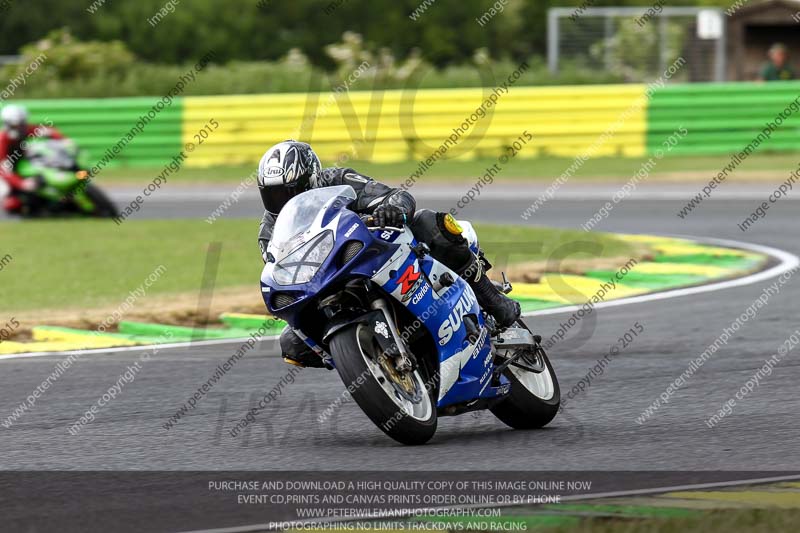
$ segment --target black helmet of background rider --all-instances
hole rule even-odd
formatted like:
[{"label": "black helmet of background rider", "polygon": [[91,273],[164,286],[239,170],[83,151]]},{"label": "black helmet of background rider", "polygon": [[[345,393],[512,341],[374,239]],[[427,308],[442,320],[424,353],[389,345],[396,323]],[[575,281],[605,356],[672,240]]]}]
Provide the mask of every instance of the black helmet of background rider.
[{"label": "black helmet of background rider", "polygon": [[266,151],[259,164],[258,175],[258,183],[265,210],[273,215],[277,215],[286,203],[293,197],[312,188],[321,173],[321,163],[309,144],[292,140],[287,140],[275,145]]}]

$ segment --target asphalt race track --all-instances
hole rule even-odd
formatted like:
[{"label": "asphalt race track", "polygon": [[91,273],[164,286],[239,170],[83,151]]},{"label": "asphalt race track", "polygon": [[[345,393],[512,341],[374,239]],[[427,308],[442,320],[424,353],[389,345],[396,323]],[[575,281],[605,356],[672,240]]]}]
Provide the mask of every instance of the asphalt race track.
[{"label": "asphalt race track", "polygon": [[[273,341],[265,341],[236,365],[191,412],[168,431],[161,426],[239,346],[237,342],[160,350],[119,396],[74,437],[66,431],[145,350],[84,355],[11,429],[0,429],[1,465],[3,470],[310,470],[445,470],[696,471],[696,480],[719,478],[719,471],[800,471],[800,425],[796,422],[800,406],[800,349],[789,353],[767,378],[712,430],[704,422],[727,402],[795,330],[800,329],[800,281],[792,279],[648,421],[638,424],[636,419],[762,292],[774,279],[734,289],[598,310],[550,353],[564,396],[637,320],[646,330],[543,431],[512,432],[487,412],[440,419],[436,436],[426,447],[404,448],[386,437],[350,402],[321,424],[317,418],[344,390],[335,371],[304,369],[238,438],[227,433],[290,369],[279,358]],[[774,187],[767,184],[737,188],[726,183],[726,193],[704,203],[684,221],[675,214],[695,192],[696,185],[647,189],[620,203],[596,229],[616,232],[682,235],[731,239],[769,246],[800,255],[796,202],[785,198],[745,234],[735,227]],[[0,359],[0,418],[4,419],[65,356]],[[576,229],[611,196],[617,187],[566,189],[563,197],[549,202],[534,216],[535,224]],[[519,216],[541,190],[515,191],[511,200],[501,186],[466,207],[459,218],[498,223],[526,224]],[[191,195],[151,201],[139,215],[143,217],[207,217],[224,195],[207,198],[195,190]],[[159,506],[158,490],[145,497],[95,502],[98,513],[134,514],[136,509]],[[238,515],[215,513],[212,520],[196,508],[185,529],[254,523]],[[447,211],[453,204],[446,189],[424,189],[419,205]],[[562,314],[530,318],[527,323],[544,335],[557,329]],[[253,216],[255,237],[258,201],[255,197],[231,208],[229,216]],[[165,510],[158,530],[175,530],[174,523]],[[21,508],[3,520],[24,519]],[[77,510],[64,508],[62,517],[75,517]],[[661,476],[652,472],[647,479],[656,486]],[[204,506],[201,497],[185,505]],[[461,187],[452,190],[453,198],[461,194]]]}]

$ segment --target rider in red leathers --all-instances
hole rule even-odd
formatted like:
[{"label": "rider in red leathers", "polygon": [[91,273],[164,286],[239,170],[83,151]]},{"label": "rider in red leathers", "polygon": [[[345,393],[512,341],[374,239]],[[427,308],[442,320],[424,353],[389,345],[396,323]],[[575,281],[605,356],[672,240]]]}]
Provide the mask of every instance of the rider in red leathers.
[{"label": "rider in red leathers", "polygon": [[30,178],[24,178],[15,172],[18,163],[24,159],[25,142],[32,137],[62,139],[63,135],[56,129],[48,125],[34,125],[28,123],[28,115],[26,109],[17,105],[6,105],[0,113],[3,127],[0,133],[0,176],[10,189],[3,203],[4,209],[10,213],[18,213],[22,211],[25,204],[24,199],[36,191],[41,185],[41,179],[36,177]]}]

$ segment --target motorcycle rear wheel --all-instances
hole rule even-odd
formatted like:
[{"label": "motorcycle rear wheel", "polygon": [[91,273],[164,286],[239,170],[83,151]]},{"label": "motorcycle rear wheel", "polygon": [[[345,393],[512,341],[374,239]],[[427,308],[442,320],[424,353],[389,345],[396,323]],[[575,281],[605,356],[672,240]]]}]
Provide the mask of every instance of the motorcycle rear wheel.
[{"label": "motorcycle rear wheel", "polygon": [[491,408],[491,412],[499,419],[507,425],[515,429],[535,429],[543,427],[553,420],[557,414],[560,406],[560,390],[558,381],[548,358],[544,351],[540,350],[536,357],[540,358],[538,362],[542,364],[543,370],[538,373],[512,365],[506,368],[502,374],[511,382],[511,389],[506,399]]}]

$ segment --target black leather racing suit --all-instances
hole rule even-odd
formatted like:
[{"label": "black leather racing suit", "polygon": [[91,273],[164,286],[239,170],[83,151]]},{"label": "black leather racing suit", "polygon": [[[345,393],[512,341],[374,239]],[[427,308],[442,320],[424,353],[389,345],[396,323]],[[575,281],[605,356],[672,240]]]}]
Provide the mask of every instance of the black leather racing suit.
[{"label": "black leather racing suit", "polygon": [[[349,185],[354,189],[357,199],[349,208],[360,214],[371,214],[379,205],[388,204],[403,208],[410,222],[414,216],[416,205],[414,198],[408,193],[399,189],[394,189],[348,168],[333,167],[321,170],[321,175],[311,183],[311,188],[318,188],[334,186]],[[276,216],[269,212],[265,211],[260,227],[259,240],[262,256],[266,262],[266,245],[272,237]]]},{"label": "black leather racing suit", "polygon": [[[407,192],[378,182],[349,168],[332,167],[322,170],[320,177],[311,183],[311,188],[317,188],[344,185],[350,185],[355,191],[357,198],[349,208],[360,214],[372,214],[377,207],[383,204],[398,206],[405,210],[410,228],[418,240],[428,245],[434,258],[456,272],[461,273],[471,264],[474,258],[466,240],[459,235],[454,235],[444,229],[443,222],[445,214],[425,209],[417,211],[415,199]],[[281,334],[280,342],[283,353],[297,360],[302,355],[317,355],[287,326]],[[266,210],[260,223],[259,240],[262,256],[266,262],[266,250],[273,233],[276,216]]]}]

